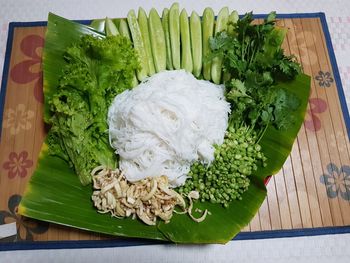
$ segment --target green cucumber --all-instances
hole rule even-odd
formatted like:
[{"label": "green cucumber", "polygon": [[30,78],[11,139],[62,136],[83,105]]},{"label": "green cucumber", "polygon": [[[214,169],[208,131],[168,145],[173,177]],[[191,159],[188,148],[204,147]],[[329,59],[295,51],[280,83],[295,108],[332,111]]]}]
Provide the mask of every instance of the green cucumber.
[{"label": "green cucumber", "polygon": [[192,54],[193,66],[193,72],[194,76],[199,77],[201,73],[202,67],[202,34],[201,21],[199,15],[194,11],[193,11],[190,18],[190,23],[191,45]]},{"label": "green cucumber", "polygon": [[213,37],[215,16],[213,9],[209,8],[205,8],[202,19],[202,29],[203,53],[203,76],[205,80],[211,80],[211,59],[210,62],[207,58],[211,51],[209,43],[209,38]]},{"label": "green cucumber", "polygon": [[155,72],[155,71],[151,46],[149,35],[149,32],[147,15],[144,9],[140,7],[138,13],[138,21],[145,49],[147,58],[148,68],[148,75],[150,76],[156,73]]},{"label": "green cucumber", "polygon": [[128,23],[132,38],[134,46],[135,49],[139,56],[140,68],[137,72],[137,78],[141,81],[146,78],[149,70],[148,67],[147,55],[145,49],[140,29],[134,10],[130,10],[128,13],[127,18]]},{"label": "green cucumber", "polygon": [[116,18],[112,19],[112,20],[118,29],[119,29],[120,23],[120,21],[123,19],[119,18]]},{"label": "green cucumber", "polygon": [[165,8],[163,11],[162,16],[162,24],[165,36],[166,44],[166,68],[169,70],[173,70],[173,64],[171,50],[170,38],[169,27],[169,9]]},{"label": "green cucumber", "polygon": [[236,26],[238,19],[239,21],[239,16],[237,11],[232,11],[228,19],[228,25],[227,30],[228,34],[233,34],[235,29],[235,24]]},{"label": "green cucumber", "polygon": [[[239,21],[239,16],[237,11],[232,11],[228,19],[228,23],[227,30],[228,34],[231,35],[234,33],[235,29],[235,24],[236,26],[238,19]],[[228,72],[224,72],[223,75],[223,81],[224,83],[230,80],[231,78],[231,74]]]},{"label": "green cucumber", "polygon": [[166,44],[164,32],[161,20],[156,10],[157,9],[152,8],[149,14],[149,28],[151,44],[152,51],[154,64],[156,72],[158,72],[162,71],[166,69]]},{"label": "green cucumber", "polygon": [[181,12],[180,17],[180,26],[181,46],[181,68],[184,69],[189,72],[192,73],[193,69],[193,64],[191,50],[191,41],[190,37],[189,26],[188,15],[185,9],[184,8]]},{"label": "green cucumber", "polygon": [[110,36],[119,35],[119,32],[115,24],[114,23],[110,18],[106,17],[105,20],[105,32],[107,36]]},{"label": "green cucumber", "polygon": [[169,13],[169,24],[170,40],[172,56],[173,66],[176,70],[181,68],[180,55],[180,32],[179,11],[179,5],[178,3],[174,3],[171,7]]},{"label": "green cucumber", "polygon": [[[132,42],[132,41],[129,29],[127,22],[123,19],[122,18],[119,22],[119,31],[121,35],[125,37]],[[138,85],[138,81],[135,73],[132,80],[132,87],[134,87]]]},{"label": "green cucumber", "polygon": [[[229,11],[228,7],[223,7],[220,11],[218,15],[215,27],[215,34],[216,34],[227,29],[228,18],[229,16]],[[222,68],[222,58],[216,57],[214,58],[213,58],[211,70],[211,75],[212,79],[215,84],[219,84],[221,82]]]},{"label": "green cucumber", "polygon": [[119,30],[120,34],[126,37],[131,41],[131,37],[128,25],[126,21],[124,20],[126,19],[121,19],[119,23]]},{"label": "green cucumber", "polygon": [[105,32],[105,19],[96,19],[92,21],[90,25],[90,27],[91,27],[100,32]]}]

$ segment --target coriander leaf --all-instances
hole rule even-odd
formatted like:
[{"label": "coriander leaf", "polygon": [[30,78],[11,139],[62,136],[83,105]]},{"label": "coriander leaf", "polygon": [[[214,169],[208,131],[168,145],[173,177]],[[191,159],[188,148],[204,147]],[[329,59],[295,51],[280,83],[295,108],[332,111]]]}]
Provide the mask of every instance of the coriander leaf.
[{"label": "coriander leaf", "polygon": [[274,109],[273,116],[274,114],[274,119],[273,123],[277,129],[287,129],[289,125],[293,124],[294,122],[295,116],[294,118],[293,112],[299,107],[300,103],[300,102],[297,97],[293,94],[289,93],[282,89],[278,89],[276,92],[276,98],[274,104]]},{"label": "coriander leaf", "polygon": [[265,23],[270,23],[275,21],[276,19],[276,12],[274,11],[270,13],[269,14],[265,20]]},{"label": "coriander leaf", "polygon": [[257,130],[263,130],[268,123],[272,124],[277,128],[284,128],[288,127],[288,123],[293,121],[292,112],[298,104],[298,99],[288,94],[281,93],[273,88],[278,81],[292,80],[297,75],[301,73],[301,68],[293,56],[286,56],[281,46],[288,30],[275,26],[276,18],[276,12],[271,12],[263,22],[259,24],[252,24],[253,20],[253,13],[248,13],[242,18],[237,21],[236,25],[230,27],[235,29],[217,34],[210,40],[210,45],[213,52],[210,58],[217,57],[223,57],[223,70],[230,79],[225,79],[226,95],[227,100],[231,103],[231,111],[230,124],[237,125],[244,123],[249,126],[253,127]]},{"label": "coriander leaf", "polygon": [[250,96],[246,94],[246,88],[244,84],[244,83],[237,79],[233,79],[232,78],[230,87],[231,87],[230,91],[226,94],[227,99],[229,100],[233,100],[238,97],[248,97]]}]

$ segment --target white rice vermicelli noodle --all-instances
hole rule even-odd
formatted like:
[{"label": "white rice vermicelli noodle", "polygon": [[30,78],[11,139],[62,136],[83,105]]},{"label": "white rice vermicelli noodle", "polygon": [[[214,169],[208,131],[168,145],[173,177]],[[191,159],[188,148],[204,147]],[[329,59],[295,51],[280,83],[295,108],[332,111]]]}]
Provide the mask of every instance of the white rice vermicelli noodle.
[{"label": "white rice vermicelli noodle", "polygon": [[109,136],[111,145],[120,156],[119,168],[125,171],[126,179],[132,182],[148,177],[165,175],[169,178],[169,182],[172,187],[183,185],[193,162],[199,160],[209,164],[214,158],[214,149],[213,144],[222,144],[227,126],[228,116],[230,109],[229,104],[225,101],[223,87],[204,80],[197,80],[193,75],[182,70],[173,71],[164,71],[156,74],[145,80],[132,90],[128,90],[116,96],[108,111]]}]

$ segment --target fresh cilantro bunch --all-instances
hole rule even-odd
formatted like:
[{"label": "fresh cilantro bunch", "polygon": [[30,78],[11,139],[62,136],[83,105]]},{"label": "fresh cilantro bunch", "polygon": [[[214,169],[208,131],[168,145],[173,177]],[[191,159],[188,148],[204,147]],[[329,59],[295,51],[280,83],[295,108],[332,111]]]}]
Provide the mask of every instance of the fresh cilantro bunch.
[{"label": "fresh cilantro bunch", "polygon": [[292,79],[301,72],[301,67],[296,61],[294,56],[286,56],[281,46],[287,32],[286,29],[280,28],[275,25],[276,14],[272,11],[262,24],[252,24],[253,18],[252,12],[247,14],[235,24],[231,25],[235,30],[223,31],[210,40],[210,44],[212,51],[211,57],[222,57],[227,100],[231,103],[232,112],[230,116],[230,125],[238,127],[243,123],[254,128],[256,130],[264,130],[264,127],[271,123],[278,129],[288,129],[288,126],[293,123],[294,118],[292,112],[297,109],[300,103],[297,97],[291,93],[283,89],[276,89],[275,84],[280,80],[286,81]]}]

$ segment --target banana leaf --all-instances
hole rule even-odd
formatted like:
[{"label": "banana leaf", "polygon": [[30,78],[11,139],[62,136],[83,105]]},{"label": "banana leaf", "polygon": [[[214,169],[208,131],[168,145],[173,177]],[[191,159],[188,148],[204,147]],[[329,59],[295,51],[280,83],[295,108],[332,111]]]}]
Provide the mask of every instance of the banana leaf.
[{"label": "banana leaf", "polygon": [[277,84],[275,88],[284,88],[286,89],[300,99],[300,106],[297,112],[293,112],[295,119],[295,123],[286,131],[280,131],[271,126],[269,126],[260,142],[263,152],[268,160],[268,165],[265,167],[260,167],[256,174],[258,177],[264,178],[267,176],[276,174],[280,170],[291,151],[295,139],[304,120],[311,86],[311,77],[300,73],[293,82],[287,83],[286,82]]},{"label": "banana leaf", "polygon": [[[43,145],[39,158],[38,165],[27,187],[19,207],[19,213],[28,217],[96,232],[119,236],[136,237],[160,240],[166,240],[178,243],[226,243],[231,239],[245,226],[250,222],[266,197],[266,190],[263,179],[268,175],[276,173],[282,166],[290,151],[304,117],[310,89],[310,77],[301,74],[295,80],[278,84],[282,87],[294,93],[301,101],[301,105],[298,110],[295,122],[289,130],[283,131],[278,131],[270,125],[260,142],[264,152],[268,159],[268,166],[264,168],[260,167],[256,173],[251,177],[251,184],[246,192],[242,196],[242,201],[232,201],[227,209],[220,205],[207,202],[195,204],[195,208],[203,210],[207,209],[211,212],[203,223],[197,223],[191,220],[188,215],[179,215],[175,214],[169,223],[160,222],[155,226],[147,226],[138,220],[113,218],[109,215],[98,213],[91,200],[92,186],[82,186],[78,178],[68,164],[59,158],[48,155],[47,146]],[[44,53],[44,78],[45,96],[49,96],[54,92],[61,69],[64,62],[62,58],[63,50],[77,40],[84,34],[93,34],[99,37],[104,37],[104,35],[89,27],[66,20],[50,13]],[[49,117],[48,109],[44,116]]]},{"label": "banana leaf", "polygon": [[159,232],[155,226],[148,226],[139,222],[140,221],[130,219],[120,220],[113,218],[108,214],[98,214],[91,201],[92,189],[91,185],[83,187],[78,178],[67,164],[66,162],[59,158],[48,155],[47,146],[44,144],[41,151],[37,167],[27,187],[23,198],[19,207],[19,213],[26,216],[46,221],[98,232],[121,236],[140,237],[153,239],[164,240],[164,236]]}]

